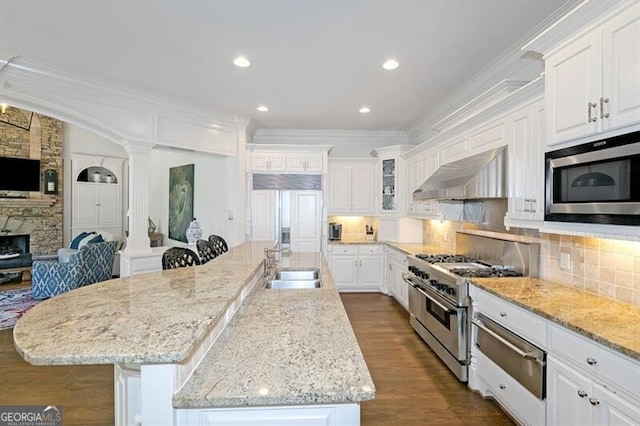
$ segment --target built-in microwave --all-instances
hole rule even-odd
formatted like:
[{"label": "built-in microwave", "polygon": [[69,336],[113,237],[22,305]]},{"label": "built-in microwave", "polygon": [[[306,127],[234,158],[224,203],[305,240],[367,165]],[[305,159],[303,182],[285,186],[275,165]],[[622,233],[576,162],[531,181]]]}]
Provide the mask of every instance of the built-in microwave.
[{"label": "built-in microwave", "polygon": [[552,221],[626,225],[640,225],[640,131],[545,153],[546,168],[545,221]]}]

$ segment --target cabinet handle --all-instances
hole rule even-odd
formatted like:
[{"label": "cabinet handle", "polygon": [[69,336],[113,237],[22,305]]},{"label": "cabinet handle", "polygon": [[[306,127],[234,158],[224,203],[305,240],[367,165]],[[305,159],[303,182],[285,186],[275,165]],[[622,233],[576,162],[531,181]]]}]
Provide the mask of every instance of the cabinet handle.
[{"label": "cabinet handle", "polygon": [[592,107],[594,110],[597,106],[597,104],[595,103],[589,102],[588,105],[588,122],[593,122],[597,121],[597,117],[592,117]]},{"label": "cabinet handle", "polygon": [[502,384],[499,384],[499,388],[504,390],[505,388],[506,390],[506,385]]},{"label": "cabinet handle", "polygon": [[357,268],[358,264],[358,260],[356,260],[358,259],[354,260],[354,266],[356,266]]},{"label": "cabinet handle", "polygon": [[581,390],[581,389],[577,391],[578,396],[582,398],[586,397],[588,394],[585,390]]},{"label": "cabinet handle", "polygon": [[362,267],[362,261],[360,258],[359,262],[359,266]]},{"label": "cabinet handle", "polygon": [[535,213],[537,210],[537,200],[535,199],[531,199],[530,202],[531,202],[531,206],[530,211],[531,213]]},{"label": "cabinet handle", "polygon": [[589,403],[590,401],[591,405],[595,406],[599,405],[600,401],[596,398],[589,398]]},{"label": "cabinet handle", "polygon": [[506,317],[507,315],[507,313],[505,312],[500,312],[499,316],[500,315],[502,317]]},{"label": "cabinet handle", "polygon": [[587,359],[586,357],[586,362],[590,365],[595,365],[597,364],[597,360],[593,358],[589,357]]},{"label": "cabinet handle", "polygon": [[609,102],[609,98],[600,97],[600,107],[601,111],[600,116],[601,119],[608,118],[609,118],[610,114],[607,112],[608,113],[604,113],[604,104]]}]

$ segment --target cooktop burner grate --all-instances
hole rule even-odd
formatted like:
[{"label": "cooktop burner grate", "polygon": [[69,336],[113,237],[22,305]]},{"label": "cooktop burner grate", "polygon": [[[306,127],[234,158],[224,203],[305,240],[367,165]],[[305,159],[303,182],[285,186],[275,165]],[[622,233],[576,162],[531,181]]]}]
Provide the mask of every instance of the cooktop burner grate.
[{"label": "cooktop burner grate", "polygon": [[417,258],[430,263],[468,263],[476,260],[472,258],[467,256],[462,255],[440,254],[417,254],[416,256]]},{"label": "cooktop burner grate", "polygon": [[521,277],[524,275],[520,272],[512,269],[498,268],[482,268],[478,269],[474,268],[453,268],[449,270],[452,273],[462,277],[469,278],[480,278],[503,277]]}]

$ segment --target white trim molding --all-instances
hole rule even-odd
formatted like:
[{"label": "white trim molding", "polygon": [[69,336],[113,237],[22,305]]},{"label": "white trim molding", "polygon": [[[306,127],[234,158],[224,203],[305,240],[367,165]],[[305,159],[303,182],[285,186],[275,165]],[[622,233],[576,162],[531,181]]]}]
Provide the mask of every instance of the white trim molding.
[{"label": "white trim molding", "polygon": [[233,156],[237,154],[236,140],[237,126],[243,121],[234,116],[228,117],[199,109],[176,100],[162,97],[96,80],[31,61],[20,56],[11,56],[0,53],[0,99],[10,105],[40,113],[87,129],[103,137],[120,144],[127,140],[133,140],[160,146],[181,148],[214,155]]}]

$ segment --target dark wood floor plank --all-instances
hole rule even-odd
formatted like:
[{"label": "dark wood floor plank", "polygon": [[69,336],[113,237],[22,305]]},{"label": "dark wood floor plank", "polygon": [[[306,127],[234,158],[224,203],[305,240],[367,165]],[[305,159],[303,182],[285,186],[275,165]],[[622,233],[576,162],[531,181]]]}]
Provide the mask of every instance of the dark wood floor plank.
[{"label": "dark wood floor plank", "polygon": [[376,387],[376,399],[361,404],[362,426],[395,425],[411,426],[416,425],[513,425],[512,420],[492,401],[483,399],[480,395],[469,390],[466,384],[460,383],[409,325],[408,314],[393,298],[377,293],[342,293],[341,297]]}]

